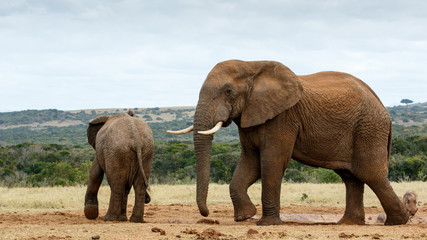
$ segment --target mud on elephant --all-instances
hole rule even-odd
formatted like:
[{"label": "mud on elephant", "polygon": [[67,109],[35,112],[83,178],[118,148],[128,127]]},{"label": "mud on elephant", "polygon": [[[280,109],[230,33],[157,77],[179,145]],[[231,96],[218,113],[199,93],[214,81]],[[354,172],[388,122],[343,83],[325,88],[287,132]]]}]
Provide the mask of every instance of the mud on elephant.
[{"label": "mud on elephant", "polygon": [[197,203],[202,216],[208,216],[209,212],[206,203],[209,180],[211,146],[214,133],[222,127],[226,127],[233,121],[238,127],[242,151],[240,161],[234,173],[230,186],[230,193],[234,208],[234,221],[241,221],[249,218],[256,214],[256,210],[247,193],[247,188],[259,179],[262,181],[262,217],[256,224],[263,225],[282,224],[279,217],[281,184],[283,176],[291,158],[305,164],[334,170],[342,179],[346,187],[346,210],[339,224],[364,224],[363,192],[365,183],[373,190],[379,199],[387,215],[386,224],[405,224],[408,219],[408,213],[394,192],[387,178],[392,134],[391,118],[377,96],[364,82],[349,74],[338,72],[321,72],[309,75],[298,76],[281,63],[272,61],[248,61],[230,60],[218,64],[211,70],[201,88],[194,118],[194,125],[181,131],[169,131],[170,133],[183,134],[194,130],[194,143],[196,155],[197,177]]},{"label": "mud on elephant", "polygon": [[128,195],[132,186],[134,187],[135,195],[135,204],[129,221],[136,222],[143,222],[144,208],[144,203],[150,202],[150,197],[147,191],[149,177],[153,159],[154,151],[154,141],[152,132],[150,128],[143,120],[136,117],[132,111],[128,113],[123,113],[119,115],[109,116],[100,116],[90,121],[87,131],[88,141],[96,151],[95,158],[91,167],[87,190],[85,197],[85,206],[84,210],[85,216],[89,219],[94,219],[98,217],[98,205],[97,194],[105,172],[111,191],[108,213],[103,218],[107,221],[127,221],[126,214]]}]

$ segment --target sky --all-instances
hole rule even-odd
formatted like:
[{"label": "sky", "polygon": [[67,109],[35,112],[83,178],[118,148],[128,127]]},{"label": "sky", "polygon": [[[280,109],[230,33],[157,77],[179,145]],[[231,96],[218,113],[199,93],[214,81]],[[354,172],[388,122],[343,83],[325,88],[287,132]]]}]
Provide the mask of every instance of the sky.
[{"label": "sky", "polygon": [[100,108],[109,108],[193,106],[197,104],[200,88],[210,70],[219,62],[230,59],[251,60],[272,60],[281,62],[299,75],[332,70],[350,73],[366,82],[377,94],[386,106],[399,105],[401,99],[408,98],[416,102],[427,102],[427,0],[381,0],[377,1],[359,0],[191,0],[158,0],[154,1],[114,0],[15,0],[11,1],[0,1],[0,112],[34,109],[49,109],[72,110]]}]

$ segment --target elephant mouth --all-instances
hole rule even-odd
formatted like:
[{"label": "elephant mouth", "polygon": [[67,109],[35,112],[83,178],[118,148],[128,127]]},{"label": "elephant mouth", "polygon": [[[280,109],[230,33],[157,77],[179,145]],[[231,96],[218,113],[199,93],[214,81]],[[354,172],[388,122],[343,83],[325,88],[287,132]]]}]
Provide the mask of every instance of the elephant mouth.
[{"label": "elephant mouth", "polygon": [[231,124],[233,120],[232,119],[228,119],[227,122],[226,120],[222,126],[223,127],[227,127]]}]

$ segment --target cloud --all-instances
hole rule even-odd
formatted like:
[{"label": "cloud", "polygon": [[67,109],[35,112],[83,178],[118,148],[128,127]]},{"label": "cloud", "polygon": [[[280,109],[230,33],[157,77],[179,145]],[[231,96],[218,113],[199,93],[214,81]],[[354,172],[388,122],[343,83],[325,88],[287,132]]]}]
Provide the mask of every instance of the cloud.
[{"label": "cloud", "polygon": [[71,109],[109,107],[147,107],[196,104],[200,87],[209,71],[217,62],[229,59],[258,60],[274,60],[282,62],[298,74],[306,74],[326,70],[336,70],[350,73],[367,82],[387,105],[397,104],[403,98],[411,98],[415,101],[427,101],[426,95],[427,31],[426,2],[422,1],[360,1],[273,1],[193,1],[138,1],[134,0],[114,1],[39,1],[21,0],[0,3],[0,84],[0,102],[7,103],[0,106],[0,111],[33,108],[48,108]]}]

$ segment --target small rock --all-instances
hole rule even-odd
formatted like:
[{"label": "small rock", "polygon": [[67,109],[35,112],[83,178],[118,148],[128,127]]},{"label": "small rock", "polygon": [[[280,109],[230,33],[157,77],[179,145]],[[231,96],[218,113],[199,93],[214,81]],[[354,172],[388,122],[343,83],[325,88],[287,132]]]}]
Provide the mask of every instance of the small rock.
[{"label": "small rock", "polygon": [[383,238],[383,235],[379,234],[378,235],[377,233],[373,235],[372,238],[373,239],[381,239],[382,236]]},{"label": "small rock", "polygon": [[98,235],[94,236],[92,236],[92,240],[96,240],[100,239],[100,236]]},{"label": "small rock", "polygon": [[189,229],[185,228],[187,229],[183,231],[181,231],[181,233],[190,234],[199,234],[197,230],[195,229]]},{"label": "small rock", "polygon": [[197,223],[210,224],[220,224],[218,220],[208,219],[210,218],[204,218],[206,219],[201,219],[197,221]]},{"label": "small rock", "polygon": [[249,229],[247,233],[249,235],[258,234],[259,232],[258,231],[253,229]]},{"label": "small rock", "polygon": [[[283,238],[287,236],[286,232],[280,232],[278,233],[279,237],[279,238]],[[310,234],[310,236],[311,236],[311,235]]]},{"label": "small rock", "polygon": [[166,234],[164,230],[163,230],[159,228],[155,227],[150,230],[153,232],[159,232],[161,236],[162,235],[165,235]]},{"label": "small rock", "polygon": [[226,235],[220,232],[215,230],[216,229],[209,228],[207,229],[205,229],[202,233],[198,234],[198,237],[202,239],[216,239],[222,236],[226,236]]},{"label": "small rock", "polygon": [[386,219],[386,215],[384,214],[379,214],[377,217],[377,218],[376,222],[379,223],[384,223]]},{"label": "small rock", "polygon": [[352,238],[355,237],[353,238],[359,237],[353,234],[351,234],[349,235],[343,232],[342,231],[339,235],[339,238]]}]

